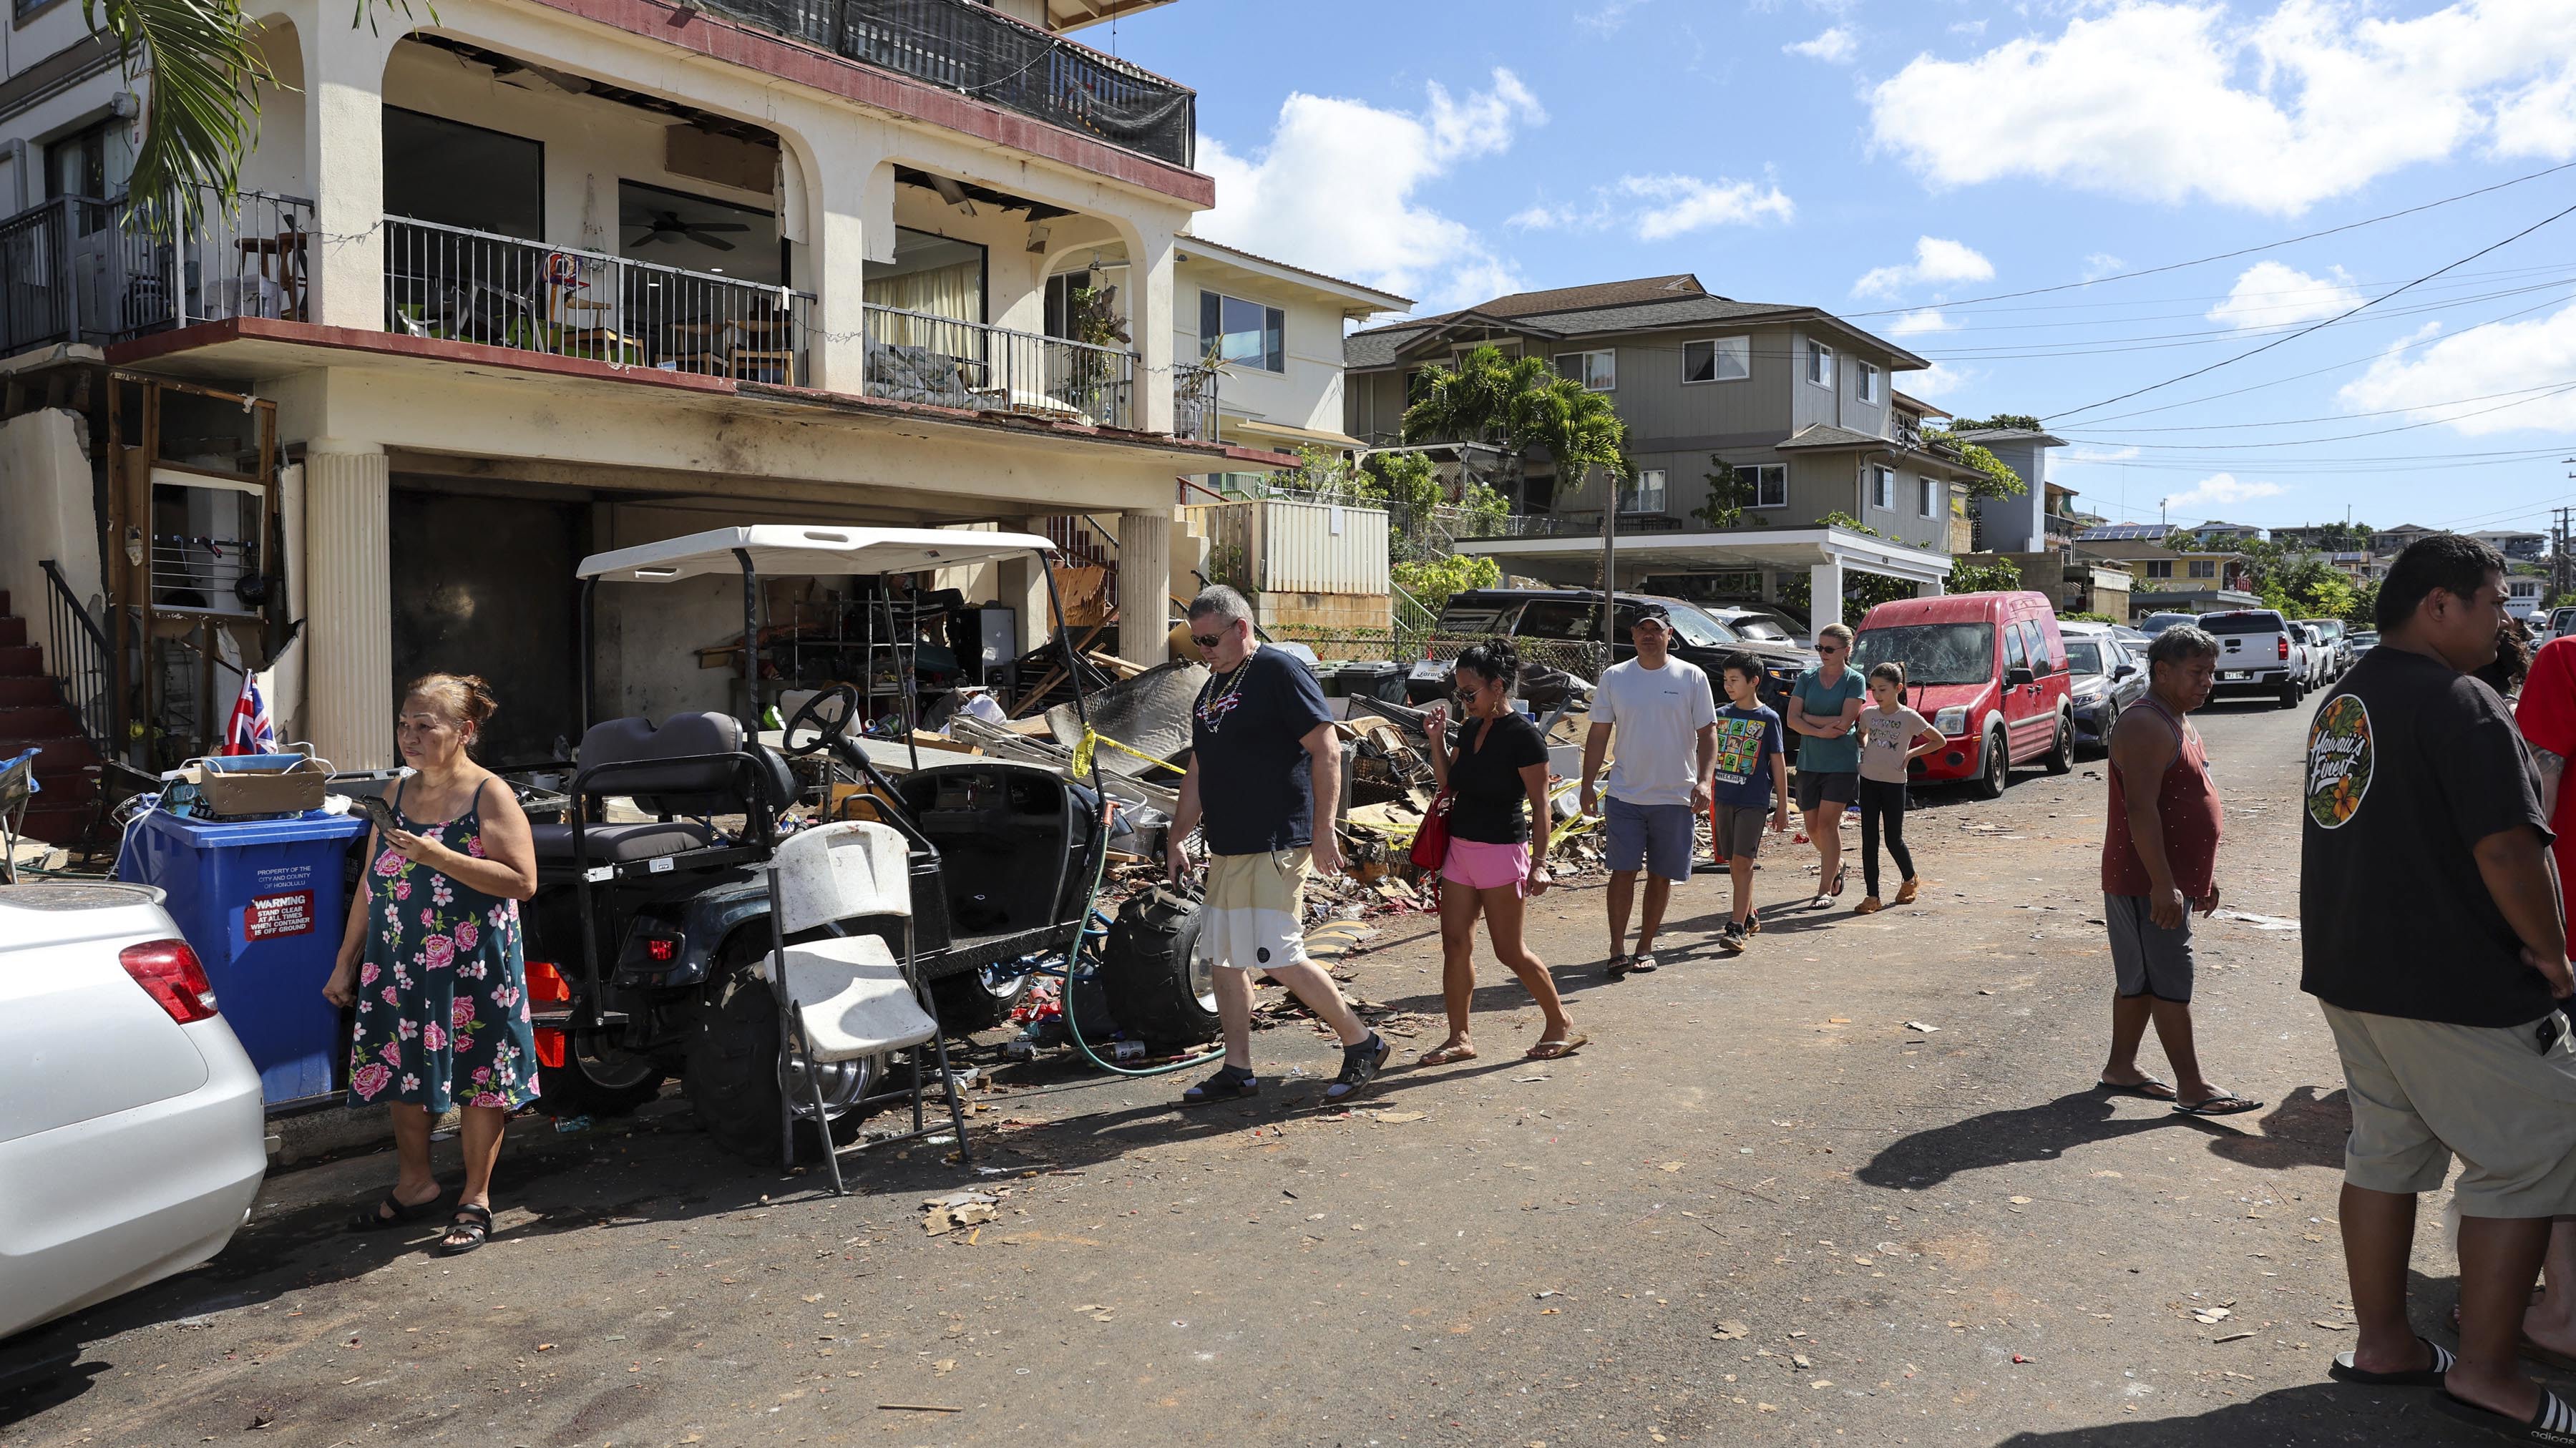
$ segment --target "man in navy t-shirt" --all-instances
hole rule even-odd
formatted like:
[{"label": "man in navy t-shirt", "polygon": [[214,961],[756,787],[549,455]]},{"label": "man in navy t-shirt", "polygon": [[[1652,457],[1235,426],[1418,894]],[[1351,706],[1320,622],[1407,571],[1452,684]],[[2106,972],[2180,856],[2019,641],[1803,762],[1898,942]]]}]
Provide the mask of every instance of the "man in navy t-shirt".
[{"label": "man in navy t-shirt", "polygon": [[1226,1052],[1224,1067],[1183,1094],[1187,1104],[1248,1097],[1258,1092],[1249,1059],[1252,972],[1265,972],[1288,988],[1335,1031],[1345,1049],[1342,1072],[1326,1093],[1328,1101],[1345,1101],[1368,1088],[1392,1051],[1388,1042],[1361,1024],[1327,972],[1307,958],[1303,943],[1303,889],[1310,868],[1337,874],[1342,867],[1333,820],[1340,790],[1341,740],[1316,679],[1300,660],[1254,639],[1249,605],[1238,592],[1220,585],[1207,588],[1189,605],[1190,636],[1212,673],[1193,706],[1193,754],[1180,791],[1167,849],[1173,882],[1184,883],[1191,868],[1184,837],[1200,826],[1210,855],[1196,951],[1211,967]]}]

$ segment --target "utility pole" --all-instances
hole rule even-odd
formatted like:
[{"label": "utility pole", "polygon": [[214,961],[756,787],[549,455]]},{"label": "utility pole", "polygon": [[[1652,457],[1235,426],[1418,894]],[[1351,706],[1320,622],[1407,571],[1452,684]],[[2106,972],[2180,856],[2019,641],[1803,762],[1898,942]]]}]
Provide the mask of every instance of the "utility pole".
[{"label": "utility pole", "polygon": [[1601,569],[1602,613],[1602,641],[1614,659],[1617,642],[1615,596],[1616,515],[1619,478],[1615,473],[1605,469],[1603,473],[1604,495],[1601,529],[1602,556]]}]

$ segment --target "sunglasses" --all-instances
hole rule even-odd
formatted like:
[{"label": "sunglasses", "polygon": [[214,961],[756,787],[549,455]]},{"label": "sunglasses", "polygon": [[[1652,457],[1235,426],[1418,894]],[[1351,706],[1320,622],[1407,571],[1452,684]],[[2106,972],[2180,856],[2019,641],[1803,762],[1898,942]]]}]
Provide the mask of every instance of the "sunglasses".
[{"label": "sunglasses", "polygon": [[1189,640],[1200,650],[1213,650],[1221,646],[1226,640],[1226,635],[1207,636],[1192,634]]},{"label": "sunglasses", "polygon": [[1815,645],[1816,651],[1821,654],[1830,653],[1839,653],[1843,651],[1843,646],[1839,644],[1821,642]]}]

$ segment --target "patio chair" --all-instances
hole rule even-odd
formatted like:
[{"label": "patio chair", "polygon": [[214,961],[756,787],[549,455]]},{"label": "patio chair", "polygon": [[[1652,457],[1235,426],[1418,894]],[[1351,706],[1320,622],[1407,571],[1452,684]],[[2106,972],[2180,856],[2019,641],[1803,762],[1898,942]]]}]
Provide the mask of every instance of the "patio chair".
[{"label": "patio chair", "polygon": [[43,750],[37,747],[32,747],[0,764],[0,884],[16,885],[16,848],[24,818],[33,797],[42,789],[33,772],[33,761]]},{"label": "patio chair", "polygon": [[[884,824],[852,821],[811,827],[780,844],[767,866],[772,948],[765,965],[781,1012],[781,1052],[799,1052],[810,1068],[800,1073],[781,1071],[782,1162],[794,1165],[796,1106],[788,1084],[802,1074],[836,1196],[847,1191],[839,1159],[841,1152],[915,1138],[935,1129],[924,1124],[923,1046],[930,1045],[962,1159],[971,1160],[960,1096],[931,997],[918,977],[914,943],[909,850],[903,834]],[[818,1064],[868,1059],[910,1047],[911,1082],[908,1093],[914,1115],[911,1132],[840,1148],[831,1141]],[[786,937],[847,921],[861,929],[899,917],[904,950],[899,963],[882,936],[872,933],[848,934],[789,945]]]}]

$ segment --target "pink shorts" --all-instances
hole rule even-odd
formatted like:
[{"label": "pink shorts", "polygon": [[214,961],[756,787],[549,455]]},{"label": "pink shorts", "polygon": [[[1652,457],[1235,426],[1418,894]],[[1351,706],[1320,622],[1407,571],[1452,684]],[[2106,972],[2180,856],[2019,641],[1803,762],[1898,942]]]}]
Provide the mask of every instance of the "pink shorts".
[{"label": "pink shorts", "polygon": [[1531,857],[1529,844],[1502,844],[1465,840],[1452,837],[1440,872],[1441,878],[1479,890],[1514,887],[1525,897]]}]

